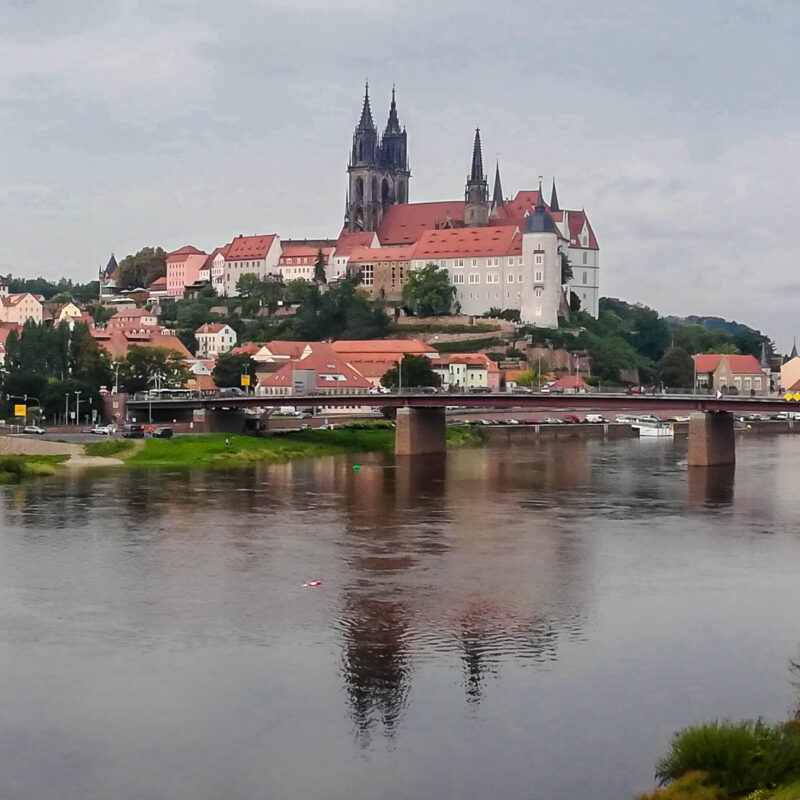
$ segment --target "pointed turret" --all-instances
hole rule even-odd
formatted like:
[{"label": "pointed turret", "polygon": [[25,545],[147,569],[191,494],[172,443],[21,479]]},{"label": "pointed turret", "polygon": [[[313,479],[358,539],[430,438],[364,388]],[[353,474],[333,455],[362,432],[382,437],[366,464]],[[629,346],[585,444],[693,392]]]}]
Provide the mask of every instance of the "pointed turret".
[{"label": "pointed turret", "polygon": [[480,134],[480,129],[476,127],[471,166],[470,182],[480,182],[485,181],[484,171],[483,173],[482,152]]},{"label": "pointed turret", "polygon": [[495,209],[503,206],[503,195],[499,170],[499,160],[496,164],[496,171],[494,183],[494,187],[492,205]]},{"label": "pointed turret", "polygon": [[556,189],[555,178],[553,177],[550,206],[550,211],[560,211]]},{"label": "pointed turret", "polygon": [[490,207],[487,181],[483,169],[480,131],[476,127],[470,173],[467,179],[465,193],[465,226],[484,226],[488,224]]},{"label": "pointed turret", "polygon": [[392,96],[389,115],[385,131],[384,132],[384,136],[394,134],[401,134],[402,132],[397,113],[395,89],[393,85],[392,92]]},{"label": "pointed turret", "polygon": [[798,352],[796,342],[796,336],[793,340],[793,347],[790,355],[790,359],[794,358],[798,356]]},{"label": "pointed turret", "polygon": [[376,131],[371,112],[369,96],[369,86],[368,81],[365,84],[365,94],[363,104],[361,117],[357,129],[362,131],[371,130]]},{"label": "pointed turret", "polygon": [[533,212],[529,214],[526,220],[525,233],[553,233],[557,234],[557,227],[552,217],[546,207],[543,198],[542,186],[540,180],[539,185],[538,199]]}]

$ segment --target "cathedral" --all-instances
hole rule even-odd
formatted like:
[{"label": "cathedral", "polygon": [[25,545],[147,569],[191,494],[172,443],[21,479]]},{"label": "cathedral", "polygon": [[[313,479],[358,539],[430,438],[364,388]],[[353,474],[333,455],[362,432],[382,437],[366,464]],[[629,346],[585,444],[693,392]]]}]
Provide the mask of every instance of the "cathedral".
[{"label": "cathedral", "polygon": [[407,155],[407,137],[405,129],[401,129],[398,117],[394,87],[386,127],[380,139],[372,117],[369,95],[369,86],[367,82],[361,116],[353,135],[352,148],[348,165],[349,186],[346,204],[345,226],[350,232],[377,231],[382,221],[386,210],[390,205],[407,203],[410,174]]},{"label": "cathedral", "polygon": [[[348,165],[348,186],[343,229],[334,249],[330,276],[360,272],[364,289],[377,299],[398,303],[409,272],[432,262],[447,272],[455,291],[455,306],[468,315],[480,315],[492,308],[519,309],[523,321],[552,328],[566,307],[576,305],[597,317],[599,298],[599,246],[586,212],[560,206],[554,179],[548,204],[544,198],[540,180],[538,189],[518,191],[514,197],[504,197],[498,163],[491,194],[484,164],[480,129],[475,130],[462,200],[410,203],[409,194],[410,173],[406,130],[400,124],[394,87],[385,128],[381,136],[373,120],[367,83],[359,121],[355,127]],[[570,269],[562,268],[566,257]]]}]

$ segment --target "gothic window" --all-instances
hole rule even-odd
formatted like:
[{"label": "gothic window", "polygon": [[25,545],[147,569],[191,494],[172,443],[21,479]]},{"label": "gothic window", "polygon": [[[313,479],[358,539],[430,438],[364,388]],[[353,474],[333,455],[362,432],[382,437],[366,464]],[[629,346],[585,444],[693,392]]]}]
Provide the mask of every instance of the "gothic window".
[{"label": "gothic window", "polygon": [[587,257],[588,255],[585,251],[583,254],[583,264],[587,264]]},{"label": "gothic window", "polygon": [[363,157],[363,143],[359,140],[357,147],[357,161],[361,161]]},{"label": "gothic window", "polygon": [[384,178],[381,189],[381,199],[384,204],[389,203],[390,199],[390,190],[388,180]]},{"label": "gothic window", "polygon": [[364,187],[363,181],[360,177],[356,179],[355,187],[356,195],[359,199],[363,197]]},{"label": "gothic window", "polygon": [[398,198],[397,196],[398,203],[406,203],[405,192],[405,185],[402,181],[398,187]]},{"label": "gothic window", "polygon": [[373,178],[371,185],[371,200],[375,202],[378,198],[378,185],[377,178]]}]

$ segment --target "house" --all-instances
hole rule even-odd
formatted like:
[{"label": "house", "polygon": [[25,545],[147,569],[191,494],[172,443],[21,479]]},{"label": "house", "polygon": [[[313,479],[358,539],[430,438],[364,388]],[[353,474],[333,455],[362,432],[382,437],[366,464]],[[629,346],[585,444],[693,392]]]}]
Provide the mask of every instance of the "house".
[{"label": "house", "polygon": [[310,240],[296,241],[286,240],[281,243],[281,253],[278,265],[281,276],[284,281],[295,280],[313,281],[315,276],[315,264],[321,251],[325,267],[325,274],[327,279],[328,264],[335,242],[328,240]]},{"label": "house", "polygon": [[800,357],[795,342],[790,354],[780,366],[779,386],[782,391],[786,391],[790,390],[795,391],[794,387],[800,380]]},{"label": "house", "polygon": [[182,298],[186,287],[196,282],[200,271],[207,259],[208,254],[190,245],[188,245],[167,254],[166,274],[167,282],[166,290],[168,296],[175,298]]},{"label": "house", "polygon": [[112,329],[143,328],[153,328],[158,327],[158,318],[155,312],[150,309],[139,307],[129,307],[127,308],[122,308],[113,315],[108,321],[106,327]]},{"label": "house", "polygon": [[500,390],[502,373],[499,366],[484,353],[468,353],[464,354],[453,354],[432,359],[431,365],[433,369],[441,379],[443,388],[464,391],[480,388],[496,392]]},{"label": "house", "polygon": [[29,319],[40,324],[43,320],[43,305],[41,296],[28,293],[12,294],[0,297],[0,322],[22,325]]},{"label": "house", "polygon": [[7,276],[0,276],[0,298],[8,296],[12,277],[11,273]]},{"label": "house", "polygon": [[407,281],[415,248],[410,246],[396,246],[392,247],[357,247],[352,249],[346,266],[348,277],[361,276],[361,287],[369,294],[370,299],[397,303],[401,301],[403,289]]},{"label": "house", "polygon": [[[327,344],[318,342],[306,343],[299,358],[293,358],[285,363],[280,368],[260,379],[256,390],[256,394],[269,395],[292,395],[294,391],[294,370],[310,371],[314,373],[313,385],[315,385],[317,394],[363,394],[371,388],[370,382],[357,370]],[[363,408],[359,406],[348,410],[362,412]]]},{"label": "house", "polygon": [[376,232],[359,232],[351,233],[343,231],[337,240],[328,262],[328,271],[327,278],[329,282],[347,275],[347,265],[352,251],[357,247],[376,247],[380,245]]},{"label": "house", "polygon": [[236,344],[237,335],[234,329],[225,323],[206,323],[198,328],[195,332],[195,337],[197,341],[197,358],[214,358],[218,355],[232,350]]},{"label": "house", "polygon": [[436,350],[419,339],[384,339],[382,340],[338,340],[331,344],[332,349],[345,359],[376,387],[380,386],[380,380],[387,371],[395,366],[406,355],[422,355],[432,358],[437,356]]},{"label": "house", "polygon": [[101,347],[105,349],[114,360],[121,360],[125,358],[131,346],[159,347],[172,351],[188,361],[194,360],[192,355],[177,336],[167,331],[158,329],[148,329],[96,328],[91,331],[93,337]]},{"label": "house", "polygon": [[770,391],[770,379],[755,357],[750,355],[728,354],[700,354],[693,356],[696,375],[696,389],[703,391],[720,391],[725,393],[767,396]]},{"label": "house", "polygon": [[278,262],[281,254],[280,240],[276,234],[262,236],[238,236],[229,244],[224,260],[222,279],[222,292],[225,296],[232,297],[238,296],[237,282],[244,274],[252,274],[262,279],[268,276],[279,276]]},{"label": "house", "polygon": [[197,359],[189,363],[188,368],[191,375],[186,384],[186,388],[204,392],[214,392],[217,388],[212,375],[215,364],[214,360]]}]

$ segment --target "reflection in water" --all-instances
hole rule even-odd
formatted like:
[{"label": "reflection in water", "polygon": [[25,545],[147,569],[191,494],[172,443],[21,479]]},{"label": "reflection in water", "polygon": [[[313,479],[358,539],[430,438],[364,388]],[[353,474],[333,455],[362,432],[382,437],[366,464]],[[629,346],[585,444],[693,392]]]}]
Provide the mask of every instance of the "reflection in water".
[{"label": "reflection in water", "polygon": [[[402,459],[384,454],[347,458],[309,460],[232,472],[195,470],[70,473],[56,479],[0,488],[0,662],[7,680],[0,686],[6,733],[0,730],[0,771],[15,800],[52,796],[98,800],[132,793],[176,800],[255,797],[366,797],[457,796],[464,799],[577,797],[588,784],[598,800],[613,800],[646,789],[665,732],[706,716],[769,715],[786,711],[786,659],[796,645],[792,611],[800,602],[795,565],[800,561],[800,517],[788,482],[800,464],[800,446],[787,438],[777,445],[762,439],[741,446],[736,494],[730,470],[685,471],[685,443],[565,439]],[[752,681],[753,654],[776,669]],[[317,577],[323,586],[309,591],[301,583]]]},{"label": "reflection in water", "polygon": [[733,503],[734,493],[735,465],[721,465],[719,466],[702,467],[692,466],[688,467],[689,508],[694,510],[712,507],[729,506]]}]

